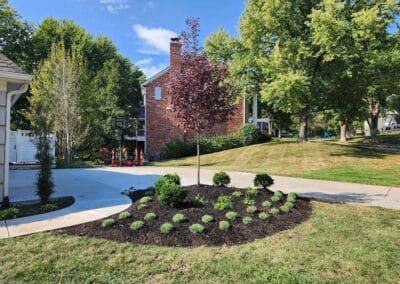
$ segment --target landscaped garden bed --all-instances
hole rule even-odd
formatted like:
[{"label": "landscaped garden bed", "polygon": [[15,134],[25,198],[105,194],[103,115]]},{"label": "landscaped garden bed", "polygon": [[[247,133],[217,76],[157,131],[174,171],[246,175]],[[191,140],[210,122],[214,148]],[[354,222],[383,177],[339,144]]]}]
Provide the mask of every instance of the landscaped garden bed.
[{"label": "landscaped garden bed", "polygon": [[[294,194],[285,195],[280,192],[275,193],[263,188],[253,188],[241,189],[225,186],[220,184],[212,186],[208,185],[180,187],[179,176],[175,187],[169,183],[166,190],[174,188],[169,195],[162,191],[164,185],[156,185],[158,195],[152,196],[150,190],[132,191],[129,195],[133,202],[132,206],[123,212],[106,219],[59,230],[61,232],[77,235],[104,238],[120,242],[131,242],[139,244],[147,244],[169,246],[175,246],[232,245],[249,242],[296,226],[307,219],[311,213],[311,207],[308,200],[299,198]],[[181,198],[182,202],[174,202],[175,197]],[[184,196],[178,196],[185,191]]]},{"label": "landscaped garden bed", "polygon": [[31,216],[50,212],[62,209],[67,207],[73,204],[75,200],[72,196],[63,197],[55,198],[50,199],[48,203],[44,205],[39,201],[26,202],[18,204],[14,204],[11,208],[0,208],[0,220],[4,220]]}]

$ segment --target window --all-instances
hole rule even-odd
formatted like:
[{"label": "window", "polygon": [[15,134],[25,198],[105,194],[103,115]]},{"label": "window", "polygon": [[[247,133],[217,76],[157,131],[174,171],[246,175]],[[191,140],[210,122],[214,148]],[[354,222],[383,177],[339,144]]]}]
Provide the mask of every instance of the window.
[{"label": "window", "polygon": [[161,100],[161,87],[155,87],[154,90],[154,99],[159,100]]}]

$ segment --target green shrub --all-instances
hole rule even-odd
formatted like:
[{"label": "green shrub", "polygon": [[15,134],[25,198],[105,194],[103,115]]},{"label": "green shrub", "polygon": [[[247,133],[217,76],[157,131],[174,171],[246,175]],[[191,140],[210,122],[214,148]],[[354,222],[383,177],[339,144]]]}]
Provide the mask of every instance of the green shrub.
[{"label": "green shrub", "polygon": [[0,211],[0,220],[4,220],[16,218],[15,217],[19,214],[19,210],[16,208],[9,208]]},{"label": "green shrub", "polygon": [[103,220],[101,224],[101,225],[103,228],[110,227],[114,225],[115,225],[115,220],[111,218],[110,218]]},{"label": "green shrub", "polygon": [[238,213],[233,211],[228,211],[230,212],[227,212],[225,216],[226,216],[227,219],[233,220],[237,218],[238,217]]},{"label": "green shrub", "polygon": [[246,195],[250,197],[254,197],[258,195],[258,190],[257,188],[253,188],[249,187],[246,191]]},{"label": "green shrub", "polygon": [[284,205],[279,208],[280,210],[281,211],[287,213],[289,212],[291,208],[290,208],[287,206]]},{"label": "green shrub", "polygon": [[219,229],[223,231],[227,231],[230,227],[230,226],[229,222],[225,221],[220,221],[219,224]]},{"label": "green shrub", "polygon": [[288,197],[290,197],[296,199],[297,198],[297,194],[294,192],[290,192],[289,194],[288,192]]},{"label": "green shrub", "polygon": [[141,203],[143,204],[139,204],[137,207],[138,210],[140,210],[147,207],[148,206],[147,203]]},{"label": "green shrub", "polygon": [[145,221],[151,221],[157,218],[156,214],[154,213],[147,213],[144,218]]},{"label": "green shrub", "polygon": [[222,171],[214,174],[213,179],[213,185],[216,186],[225,186],[229,185],[230,181],[230,179],[229,175]]},{"label": "green shrub", "polygon": [[271,197],[271,201],[273,202],[277,202],[280,201],[280,197],[274,195],[274,196]]},{"label": "green shrub", "polygon": [[297,197],[296,193],[290,192],[292,193],[289,193],[287,197],[287,201],[293,203],[296,201]]},{"label": "green shrub", "polygon": [[146,197],[142,197],[139,201],[139,203],[144,204],[149,202],[153,200],[152,197],[148,196],[144,196]]},{"label": "green shrub", "polygon": [[275,215],[279,214],[280,210],[277,208],[272,208],[271,210],[271,214],[275,216]]},{"label": "green shrub", "polygon": [[261,131],[256,125],[252,124],[245,124],[239,129],[240,137],[242,141],[243,145],[250,145],[255,144],[260,142],[261,136]]},{"label": "green shrub", "polygon": [[159,194],[159,191],[167,184],[174,183],[172,184],[180,185],[180,177],[176,174],[167,174],[160,178],[156,181],[154,186],[156,190],[156,193]]},{"label": "green shrub", "polygon": [[294,206],[294,204],[292,202],[285,202],[284,206],[289,207],[291,210]]},{"label": "green shrub", "polygon": [[144,226],[144,222],[142,221],[135,221],[131,224],[130,228],[135,231],[140,229]]},{"label": "green shrub", "polygon": [[131,213],[127,211],[124,211],[119,214],[119,219],[124,219],[131,218],[132,216],[132,214]]},{"label": "green shrub", "polygon": [[272,206],[272,202],[267,200],[263,202],[262,205],[263,207],[270,208]]},{"label": "green shrub", "polygon": [[180,223],[186,221],[187,219],[185,215],[180,213],[178,213],[174,215],[173,218],[173,222],[176,223]]},{"label": "green shrub", "polygon": [[246,196],[243,200],[243,203],[246,205],[253,205],[255,204],[255,200],[251,199],[250,198]]},{"label": "green shrub", "polygon": [[283,193],[281,191],[277,191],[275,192],[274,192],[273,196],[276,196],[280,198],[280,200],[283,196]]},{"label": "green shrub", "polygon": [[261,186],[265,189],[266,189],[274,183],[272,177],[267,174],[257,174],[253,180],[254,186],[258,187]]},{"label": "green shrub", "polygon": [[203,223],[209,223],[213,221],[214,220],[213,216],[207,214],[201,217],[203,218],[201,219]]},{"label": "green shrub", "polygon": [[234,191],[232,194],[233,197],[240,197],[244,194],[240,191]]},{"label": "green shrub", "polygon": [[203,225],[196,223],[194,224],[192,224],[189,228],[190,231],[194,234],[202,233],[204,230],[205,229]]},{"label": "green shrub", "polygon": [[47,212],[56,210],[58,207],[56,205],[48,203],[48,204],[41,205],[40,209],[42,213],[43,212]]},{"label": "green shrub", "polygon": [[189,143],[178,140],[173,140],[165,143],[165,147],[163,150],[164,157],[167,159],[181,158],[193,155],[196,153],[196,146],[194,142]]},{"label": "green shrub", "polygon": [[269,215],[267,213],[263,212],[262,212],[260,213],[259,213],[258,217],[260,218],[258,219],[264,220],[268,219]]},{"label": "green shrub", "polygon": [[171,206],[176,206],[181,203],[183,202],[187,195],[187,191],[183,190],[181,186],[175,183],[169,182],[167,182],[162,185],[158,190],[158,199],[161,204]]},{"label": "green shrub", "polygon": [[246,209],[247,212],[250,213],[255,213],[257,210],[258,209],[254,206],[248,206]]},{"label": "green shrub", "polygon": [[193,201],[193,206],[197,207],[201,207],[204,206],[205,202],[203,198],[199,195],[197,195]]},{"label": "green shrub", "polygon": [[232,197],[230,196],[219,196],[217,201],[218,202],[214,203],[214,208],[217,209],[221,210],[230,209],[233,207],[232,201]]},{"label": "green shrub", "polygon": [[165,223],[160,226],[160,230],[161,232],[167,234],[165,233],[169,233],[173,231],[174,230],[174,226],[170,223]]},{"label": "green shrub", "polygon": [[250,217],[244,217],[242,221],[245,225],[248,225],[253,223],[253,219]]}]

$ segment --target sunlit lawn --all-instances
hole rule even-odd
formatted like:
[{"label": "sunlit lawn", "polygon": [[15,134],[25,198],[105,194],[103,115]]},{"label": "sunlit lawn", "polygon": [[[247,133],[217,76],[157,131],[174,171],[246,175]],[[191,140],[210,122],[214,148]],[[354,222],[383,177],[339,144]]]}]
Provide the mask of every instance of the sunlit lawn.
[{"label": "sunlit lawn", "polygon": [[0,283],[22,282],[27,283],[69,283],[73,282],[118,283],[168,282],[237,283],[293,283],[322,282],[397,283],[400,278],[400,216],[399,211],[369,207],[312,202],[313,214],[309,220],[295,228],[248,244],[230,247],[171,248],[165,247],[146,246],[50,233],[44,233],[11,239],[0,240]]},{"label": "sunlit lawn", "polygon": [[[351,182],[392,186],[400,186],[400,152],[391,152],[363,147],[354,143],[341,144],[326,142],[310,142],[304,143],[259,144],[201,156],[202,166],[214,169],[254,172],[267,172],[271,174]],[[196,166],[195,156],[181,159],[152,163],[161,166]],[[398,138],[392,140],[396,143]]]}]

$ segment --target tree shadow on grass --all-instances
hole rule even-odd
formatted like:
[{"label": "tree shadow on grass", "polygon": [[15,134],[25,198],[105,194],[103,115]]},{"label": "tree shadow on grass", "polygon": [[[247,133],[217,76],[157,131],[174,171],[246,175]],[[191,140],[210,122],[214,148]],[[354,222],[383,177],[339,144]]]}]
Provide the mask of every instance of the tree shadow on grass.
[{"label": "tree shadow on grass", "polygon": [[330,156],[346,156],[360,158],[378,159],[382,159],[389,155],[395,155],[399,153],[394,153],[385,151],[378,149],[372,149],[360,146],[350,145],[338,145],[340,146],[340,150],[334,153],[331,153]]},{"label": "tree shadow on grass", "polygon": [[375,201],[380,198],[384,198],[386,194],[378,194],[370,195],[363,193],[356,193],[352,192],[348,193],[334,194],[319,192],[309,192],[305,193],[300,193],[301,197],[303,197],[321,201],[324,201],[338,203],[346,203],[344,202],[353,203],[369,203],[373,201]]}]

